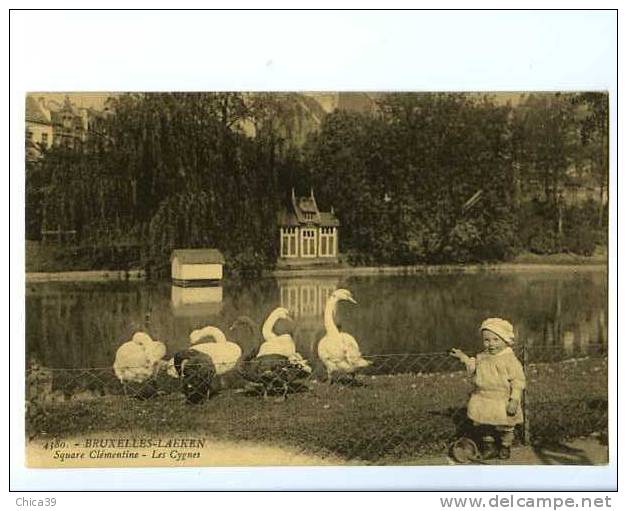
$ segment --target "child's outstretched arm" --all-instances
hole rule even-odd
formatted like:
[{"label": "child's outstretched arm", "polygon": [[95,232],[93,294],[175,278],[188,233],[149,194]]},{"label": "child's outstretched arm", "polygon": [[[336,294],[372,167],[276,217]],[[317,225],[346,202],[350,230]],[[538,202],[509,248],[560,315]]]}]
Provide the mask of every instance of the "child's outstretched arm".
[{"label": "child's outstretched arm", "polygon": [[467,375],[471,376],[475,373],[476,365],[476,361],[474,357],[470,357],[461,350],[454,348],[449,351],[450,355],[464,363],[466,367]]}]

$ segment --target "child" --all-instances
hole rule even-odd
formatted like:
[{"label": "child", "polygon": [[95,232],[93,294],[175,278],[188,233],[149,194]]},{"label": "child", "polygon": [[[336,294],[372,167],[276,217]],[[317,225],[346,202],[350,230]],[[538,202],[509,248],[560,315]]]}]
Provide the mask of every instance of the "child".
[{"label": "child", "polygon": [[[500,441],[498,455],[499,459],[509,459],[515,425],[523,422],[521,402],[522,391],[525,387],[525,375],[521,364],[511,348],[514,342],[514,333],[512,324],[500,318],[489,318],[483,322],[480,329],[485,350],[472,359],[458,349],[451,349],[451,355],[464,363],[475,387],[468,402],[467,414],[475,426],[485,426],[495,430]],[[483,436],[484,448],[489,451],[494,444],[494,438],[487,434]]]}]

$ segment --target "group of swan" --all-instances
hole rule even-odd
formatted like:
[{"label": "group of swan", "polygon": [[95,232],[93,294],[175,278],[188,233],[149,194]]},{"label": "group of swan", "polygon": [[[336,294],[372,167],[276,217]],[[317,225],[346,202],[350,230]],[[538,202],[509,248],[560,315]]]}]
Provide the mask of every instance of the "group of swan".
[{"label": "group of swan", "polygon": [[[183,387],[189,403],[200,402],[209,391],[211,379],[237,368],[245,379],[264,386],[264,396],[267,392],[267,375],[271,374],[275,379],[278,369],[283,376],[282,383],[286,394],[288,381],[311,374],[312,368],[297,350],[296,343],[290,333],[276,334],[275,325],[281,319],[290,319],[288,309],[280,307],[272,311],[262,326],[263,341],[253,353],[244,357],[241,347],[235,342],[228,340],[224,332],[214,326],[208,326],[194,331],[189,335],[190,347],[177,353],[170,359],[165,361],[166,347],[164,343],[152,339],[144,332],[136,332],[131,339],[119,347],[113,367],[116,376],[123,383],[143,383],[154,377],[163,365],[167,365],[167,374],[183,381]],[[336,289],[327,300],[324,315],[325,336],[318,343],[318,356],[326,370],[328,379],[332,381],[343,374],[353,376],[358,369],[368,366],[369,362],[362,357],[357,341],[348,333],[339,331],[334,319],[337,305],[341,300],[356,304],[351,292],[345,289]],[[246,324],[255,332],[256,328],[253,321],[244,316],[237,319],[231,329],[239,322]]]}]

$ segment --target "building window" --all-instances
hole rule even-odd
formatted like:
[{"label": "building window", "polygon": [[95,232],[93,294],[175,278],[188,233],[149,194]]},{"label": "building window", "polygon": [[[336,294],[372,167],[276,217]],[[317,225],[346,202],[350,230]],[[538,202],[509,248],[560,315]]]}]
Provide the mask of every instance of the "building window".
[{"label": "building window", "polygon": [[316,252],[316,231],[313,229],[302,229],[301,234],[301,239],[302,257],[314,257],[317,255]]},{"label": "building window", "polygon": [[281,257],[293,257],[297,256],[297,245],[296,241],[297,233],[295,227],[283,227],[281,230]]},{"label": "building window", "polygon": [[320,256],[331,257],[335,256],[335,227],[320,227]]},{"label": "building window", "polygon": [[41,141],[47,148],[48,144],[48,133],[42,133],[41,137]]}]

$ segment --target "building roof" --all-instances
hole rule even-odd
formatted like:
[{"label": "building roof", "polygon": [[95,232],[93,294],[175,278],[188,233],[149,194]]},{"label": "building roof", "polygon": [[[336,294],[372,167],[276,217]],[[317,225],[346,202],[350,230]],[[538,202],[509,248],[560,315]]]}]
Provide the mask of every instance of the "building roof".
[{"label": "building roof", "polygon": [[324,227],[339,227],[340,223],[334,213],[330,212],[319,212],[319,220],[314,222],[308,221],[300,221],[294,213],[283,210],[278,212],[277,217],[277,225],[287,227],[297,226],[314,223],[315,224]]},{"label": "building roof", "polygon": [[339,220],[333,212],[320,212],[320,226],[338,227],[340,224]]},{"label": "building roof", "polygon": [[377,109],[376,101],[368,94],[364,92],[338,92],[338,104],[337,109],[342,110],[364,113],[374,113]]},{"label": "building roof", "polygon": [[303,212],[319,213],[315,200],[311,197],[300,197],[298,200],[298,208]]},{"label": "building roof", "polygon": [[296,226],[300,225],[299,221],[294,213],[283,210],[278,212],[277,217],[277,224],[281,226]]},{"label": "building roof", "polygon": [[300,94],[298,96],[303,106],[310,114],[314,119],[317,125],[320,125],[326,114],[325,110],[322,107],[318,101],[312,97],[306,95]]},{"label": "building roof", "polygon": [[[292,205],[294,212],[300,223],[311,222],[319,222],[319,210],[314,196],[313,189],[310,190],[310,197],[296,197],[293,187],[292,189]],[[308,214],[314,214],[313,218],[307,218]]]},{"label": "building roof", "polygon": [[223,255],[218,249],[177,249],[172,252],[171,261],[177,258],[181,264],[224,264],[225,260]]},{"label": "building roof", "polygon": [[28,95],[26,98],[26,106],[25,117],[27,122],[32,122],[42,124],[51,124],[51,119],[44,110],[41,104],[34,96]]},{"label": "building roof", "polygon": [[72,103],[68,96],[66,96],[62,106],[60,110],[62,112],[69,112],[76,116],[80,116],[80,113],[76,106]]},{"label": "building roof", "polygon": [[339,221],[332,210],[329,212],[321,212],[318,207],[314,194],[313,189],[310,190],[310,196],[296,197],[294,190],[292,187],[291,201],[292,211],[281,210],[277,214],[277,224],[281,226],[290,226],[309,225],[311,224],[328,227],[335,227],[339,226]]}]

